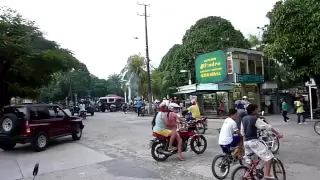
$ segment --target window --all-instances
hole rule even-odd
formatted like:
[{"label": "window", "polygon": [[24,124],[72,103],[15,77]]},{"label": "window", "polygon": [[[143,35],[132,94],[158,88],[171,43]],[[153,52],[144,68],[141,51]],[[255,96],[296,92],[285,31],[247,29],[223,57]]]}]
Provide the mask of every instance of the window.
[{"label": "window", "polygon": [[51,106],[53,107],[49,107],[48,109],[50,116],[50,118],[62,118],[66,116],[65,112],[59,107],[57,106]]},{"label": "window", "polygon": [[33,120],[39,120],[50,119],[50,116],[48,107],[30,107],[30,119]]},{"label": "window", "polygon": [[256,74],[255,64],[255,60],[250,60],[249,58],[248,62],[249,74]]},{"label": "window", "polygon": [[261,60],[256,60],[256,74],[258,74],[262,75],[263,73],[262,65],[263,61]]},{"label": "window", "polygon": [[246,68],[246,61],[243,59],[239,59],[239,64],[240,68],[239,66],[239,72],[240,74],[244,74],[247,73]]},{"label": "window", "polygon": [[108,103],[112,103],[116,101],[115,100],[114,98],[109,98],[108,101]]}]

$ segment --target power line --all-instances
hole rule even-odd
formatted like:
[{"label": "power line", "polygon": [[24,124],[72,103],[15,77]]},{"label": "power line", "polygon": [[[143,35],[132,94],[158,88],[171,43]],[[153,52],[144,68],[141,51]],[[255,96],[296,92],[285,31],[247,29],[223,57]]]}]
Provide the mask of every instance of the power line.
[{"label": "power line", "polygon": [[[151,16],[147,14],[147,7],[151,7],[150,6],[149,4],[140,3],[136,3],[139,5],[144,6],[144,13],[142,14],[138,13],[139,16],[143,16],[145,20],[145,31],[146,49],[146,58],[147,72],[148,90],[148,98],[149,102],[151,102],[152,100],[151,80],[150,75],[150,62],[149,53],[148,36],[148,26],[147,19]],[[152,107],[151,103],[149,103],[149,112],[151,112],[152,108]]]}]

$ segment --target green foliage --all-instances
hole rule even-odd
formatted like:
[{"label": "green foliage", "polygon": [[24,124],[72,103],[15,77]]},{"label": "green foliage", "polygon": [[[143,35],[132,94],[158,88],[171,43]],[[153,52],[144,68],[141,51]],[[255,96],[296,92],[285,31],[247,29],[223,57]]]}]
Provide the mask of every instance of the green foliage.
[{"label": "green foliage", "polygon": [[186,85],[188,82],[188,73],[181,73],[180,70],[190,70],[192,75],[192,82],[195,82],[195,58],[200,54],[206,53],[231,47],[242,48],[249,48],[250,46],[249,42],[245,39],[241,32],[235,29],[229,21],[219,17],[210,16],[206,18],[201,19],[194,25],[188,30],[186,32],[182,40],[182,45],[175,44],[162,59],[159,68],[160,71],[165,71],[169,72],[169,76],[168,83],[171,86],[177,86]]},{"label": "green foliage", "polygon": [[320,2],[317,0],[288,0],[277,2],[272,10],[266,15],[271,21],[263,35],[263,41],[267,44],[265,51],[268,56],[276,59],[286,67],[288,72],[294,72],[293,75],[305,81],[311,77],[315,78],[318,85],[320,84],[320,27]]},{"label": "green foliage", "polygon": [[121,73],[124,77],[124,79],[128,81],[130,80],[130,87],[131,87],[133,91],[137,91],[139,96],[140,95],[141,95],[146,97],[147,91],[147,80],[146,65],[145,58],[139,54],[135,55],[133,55],[129,57],[125,66],[121,72]]},{"label": "green foliage", "polygon": [[169,88],[169,80],[168,82],[169,77],[169,73],[165,71],[164,71],[155,70],[151,72],[151,76],[152,90],[153,96],[157,99],[162,99],[163,97],[167,97],[165,96],[170,93]]},{"label": "green foliage", "polygon": [[[74,71],[55,74],[53,79],[50,84],[39,89],[39,96],[38,100],[42,102],[48,102],[63,101],[67,96],[70,101],[72,96],[76,93],[78,95],[78,99],[84,99],[88,97],[88,96],[93,97],[102,97],[108,94],[116,94],[120,96],[123,95],[121,75],[117,74],[113,74],[109,76],[107,80],[103,79],[99,79],[97,76],[92,75],[88,72],[81,70],[74,70]],[[81,69],[87,69],[84,64]]]},{"label": "green foliage", "polygon": [[21,97],[35,97],[38,93],[37,89],[44,85],[47,85],[51,82],[53,73],[61,71],[67,71],[80,65],[79,62],[72,54],[69,50],[60,48],[56,42],[45,39],[42,32],[40,30],[33,22],[25,19],[19,14],[17,12],[7,8],[0,8],[0,46],[1,50],[0,57],[0,106],[9,103],[10,98],[18,96]]}]

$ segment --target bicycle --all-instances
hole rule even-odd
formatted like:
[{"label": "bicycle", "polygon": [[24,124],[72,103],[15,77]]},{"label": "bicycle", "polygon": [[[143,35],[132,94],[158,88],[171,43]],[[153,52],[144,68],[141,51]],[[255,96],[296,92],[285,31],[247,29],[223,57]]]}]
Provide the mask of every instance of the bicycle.
[{"label": "bicycle", "polygon": [[314,129],[317,134],[320,135],[320,121],[316,121],[314,125]]},{"label": "bicycle", "polygon": [[[257,168],[257,166],[261,160],[259,157],[258,159],[254,160],[252,160],[251,164],[248,165],[250,166],[240,166],[235,169],[232,173],[231,178],[231,180],[241,179],[242,180],[260,180],[264,178],[264,174],[263,167],[261,168]],[[283,163],[278,159],[274,157],[272,160],[272,164],[271,165],[274,175],[274,177],[278,180],[286,180],[286,174]],[[280,167],[282,171],[280,172],[283,176],[283,178],[278,178],[277,172],[278,172],[276,168],[278,166]],[[244,173],[240,173],[240,178],[235,178],[236,173],[240,171],[244,169]],[[249,156],[250,158],[255,154],[250,154]]]},{"label": "bicycle", "polygon": [[[238,156],[234,156],[233,154],[235,154],[235,151],[239,151],[239,147],[230,147],[228,151],[228,152],[221,154],[216,155],[213,160],[212,162],[211,169],[213,174],[215,178],[220,179],[225,179],[228,175],[230,170],[230,166],[236,164],[236,162],[239,162],[240,165],[243,165],[242,160],[242,155],[240,159]],[[215,167],[218,167],[221,174],[223,175],[218,175],[218,173],[215,169]],[[218,129],[219,134],[221,129],[221,128]],[[221,159],[221,161],[218,160]],[[217,163],[218,162],[220,163]]]}]

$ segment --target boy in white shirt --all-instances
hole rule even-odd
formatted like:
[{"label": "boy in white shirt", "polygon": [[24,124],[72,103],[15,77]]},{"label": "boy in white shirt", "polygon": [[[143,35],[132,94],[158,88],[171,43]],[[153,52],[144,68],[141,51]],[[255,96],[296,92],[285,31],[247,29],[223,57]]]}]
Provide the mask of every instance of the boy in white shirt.
[{"label": "boy in white shirt", "polygon": [[229,117],[225,119],[225,120],[221,128],[219,136],[219,144],[221,147],[224,153],[230,153],[230,148],[235,147],[237,146],[241,138],[240,139],[239,133],[240,133],[235,120],[237,119],[237,110],[233,109],[230,109],[229,112]]}]

